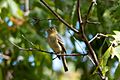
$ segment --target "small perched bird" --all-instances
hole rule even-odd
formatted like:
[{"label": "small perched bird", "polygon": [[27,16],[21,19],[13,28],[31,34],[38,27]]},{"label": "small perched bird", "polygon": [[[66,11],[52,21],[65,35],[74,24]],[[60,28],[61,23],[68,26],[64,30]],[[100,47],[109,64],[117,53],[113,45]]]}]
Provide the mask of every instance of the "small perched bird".
[{"label": "small perched bird", "polygon": [[[66,49],[65,48],[62,40],[57,31],[55,27],[50,27],[47,31],[48,35],[47,39],[48,43],[53,50],[56,54],[65,54],[66,53]],[[62,59],[62,61],[64,68],[65,72],[68,71],[68,66],[67,68],[66,60],[64,56],[56,56],[60,59]]]}]

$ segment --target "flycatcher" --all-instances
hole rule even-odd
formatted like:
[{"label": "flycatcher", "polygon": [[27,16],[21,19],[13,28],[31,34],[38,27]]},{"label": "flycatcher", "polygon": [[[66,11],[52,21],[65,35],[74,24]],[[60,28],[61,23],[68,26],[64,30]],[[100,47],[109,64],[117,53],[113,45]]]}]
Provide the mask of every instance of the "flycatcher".
[{"label": "flycatcher", "polygon": [[[48,34],[47,40],[49,45],[53,50],[56,54],[65,54],[66,52],[66,48],[65,50],[64,44],[56,29],[55,27],[51,27],[47,30]],[[60,59],[62,59],[62,61],[64,68],[65,71],[68,71],[68,66],[67,68],[66,60],[64,56],[56,56]]]}]

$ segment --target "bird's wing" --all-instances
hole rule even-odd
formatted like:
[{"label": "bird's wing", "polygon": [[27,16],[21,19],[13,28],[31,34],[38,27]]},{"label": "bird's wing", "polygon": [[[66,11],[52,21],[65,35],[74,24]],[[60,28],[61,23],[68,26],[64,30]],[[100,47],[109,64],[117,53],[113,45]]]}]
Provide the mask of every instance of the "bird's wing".
[{"label": "bird's wing", "polygon": [[58,43],[59,43],[62,48],[62,49],[66,54],[66,48],[65,50],[64,44],[59,34],[57,34]]}]

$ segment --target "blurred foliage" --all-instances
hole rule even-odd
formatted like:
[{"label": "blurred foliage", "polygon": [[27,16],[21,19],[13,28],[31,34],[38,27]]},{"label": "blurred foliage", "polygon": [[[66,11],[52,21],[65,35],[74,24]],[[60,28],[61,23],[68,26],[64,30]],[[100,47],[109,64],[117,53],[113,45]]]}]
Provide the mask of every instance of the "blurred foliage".
[{"label": "blurred foliage", "polygon": [[[76,35],[63,24],[58,20],[56,18],[39,0],[4,0],[0,0],[0,53],[11,58],[7,60],[0,56],[0,80],[100,80],[98,74],[92,74],[95,70],[96,69],[91,62],[85,55],[85,57],[81,56],[77,57],[67,57],[67,59],[69,70],[68,72],[64,72],[63,70],[59,69],[57,70],[52,67],[55,65],[52,60],[53,56],[53,55],[38,51],[24,51],[20,50],[15,46],[10,42],[12,42],[23,48],[36,48],[48,51],[51,51],[50,48],[46,42],[46,35],[47,37],[46,30],[47,28],[54,25],[63,37],[67,51],[69,54],[73,52],[75,53],[79,52],[84,54],[86,52],[82,52],[87,49],[85,44],[81,43],[85,43],[79,39],[76,44],[76,41],[72,35]],[[119,39],[120,33],[120,14],[119,16],[120,10],[120,0],[97,0],[97,5],[93,6],[88,19],[89,22],[99,22],[97,23],[88,23],[85,32],[89,40],[95,36],[95,34],[100,33],[106,34],[109,37],[94,40],[91,44],[96,53],[101,64],[100,65],[103,69],[103,74],[107,76],[109,80],[118,80],[120,79],[120,75],[119,71],[120,66],[119,61],[120,63],[120,37]],[[79,29],[79,27],[77,23],[76,5],[77,1],[75,0],[45,0],[50,6],[53,10],[57,12],[60,16],[70,24],[71,24],[78,29]],[[92,0],[81,0],[80,5],[81,3],[81,10],[82,18],[84,19],[86,15]],[[30,44],[32,43],[33,45]]]}]

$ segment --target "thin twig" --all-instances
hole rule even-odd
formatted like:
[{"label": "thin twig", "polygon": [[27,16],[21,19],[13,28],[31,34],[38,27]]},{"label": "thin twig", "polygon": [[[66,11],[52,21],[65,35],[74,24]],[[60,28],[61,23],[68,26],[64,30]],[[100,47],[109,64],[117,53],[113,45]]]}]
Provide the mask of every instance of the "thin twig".
[{"label": "thin twig", "polygon": [[87,20],[87,23],[92,24],[100,24],[100,22],[91,22]]},{"label": "thin twig", "polygon": [[82,21],[80,9],[80,0],[77,0],[77,8],[78,20],[80,24],[79,25],[83,24],[82,23]]},{"label": "thin twig", "polygon": [[39,21],[50,20],[59,20],[56,18],[51,18],[43,19],[39,19],[34,17],[33,19]]},{"label": "thin twig", "polygon": [[89,8],[86,16],[85,17],[84,26],[86,26],[87,21],[91,10],[93,6],[95,3],[95,1],[92,1]]},{"label": "thin twig", "polygon": [[68,54],[56,54],[55,52],[51,52],[40,49],[34,48],[26,48],[28,49],[24,48],[23,48],[19,46],[12,42],[11,43],[20,50],[27,51],[38,51],[47,53],[52,54],[54,54],[60,56],[86,56],[87,54],[74,53]]},{"label": "thin twig", "polygon": [[56,15],[56,19],[57,17],[59,21],[60,21],[64,24],[69,28],[75,32],[75,33],[79,33],[79,31],[73,27],[73,26],[69,24],[62,18],[54,11],[50,8],[48,4],[43,0],[39,0],[51,11],[54,15],[55,17]]},{"label": "thin twig", "polygon": [[108,37],[108,36],[101,33],[97,33],[89,42],[90,43],[96,39],[100,39],[102,37]]},{"label": "thin twig", "polygon": [[77,12],[79,24],[81,34],[84,34],[84,30],[82,24],[81,14],[80,9],[80,0],[77,0]]},{"label": "thin twig", "polygon": [[48,21],[51,20],[59,20],[57,18],[53,18],[43,19],[33,18],[36,22],[33,24],[39,23],[37,22],[48,20]]},{"label": "thin twig", "polygon": [[24,48],[23,48],[19,46],[12,42],[11,43],[20,50],[27,51],[38,51],[47,53],[54,54],[53,52],[49,52],[41,49],[33,48],[26,48],[28,49]]},{"label": "thin twig", "polygon": [[74,53],[70,54],[56,54],[59,56],[86,56],[88,54],[81,54]]},{"label": "thin twig", "polygon": [[35,45],[30,41],[22,34],[22,37],[33,46],[35,47]]}]

